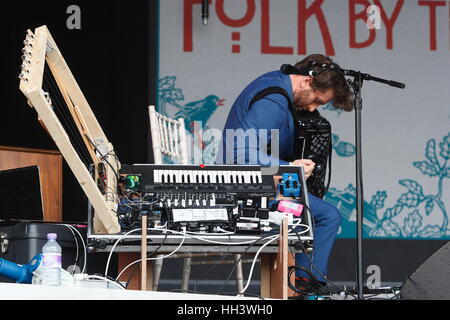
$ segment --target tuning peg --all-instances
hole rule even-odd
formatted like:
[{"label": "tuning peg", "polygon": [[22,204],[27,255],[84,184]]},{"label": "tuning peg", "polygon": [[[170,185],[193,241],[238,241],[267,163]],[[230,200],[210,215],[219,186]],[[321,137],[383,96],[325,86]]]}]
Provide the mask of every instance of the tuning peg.
[{"label": "tuning peg", "polygon": [[44,96],[46,100],[47,100],[50,105],[51,107],[52,105],[52,100],[51,102],[50,94],[48,92],[44,92]]},{"label": "tuning peg", "polygon": [[22,62],[22,66],[21,64],[22,69],[26,68],[31,65],[31,64],[30,60],[23,59]]},{"label": "tuning peg", "polygon": [[22,48],[22,53],[24,53],[24,55],[28,55],[31,56],[30,48],[28,46],[24,46],[26,47]]},{"label": "tuning peg", "polygon": [[32,42],[32,40],[31,39],[27,37],[23,42],[23,44],[27,47],[33,48],[31,47],[33,47]]},{"label": "tuning peg", "polygon": [[34,39],[34,35],[32,31],[29,29],[28,28],[26,37],[28,38],[28,37],[32,39]]},{"label": "tuning peg", "polygon": [[29,82],[28,78],[26,76],[26,72],[21,72],[19,75],[19,79],[20,79],[26,82]]}]

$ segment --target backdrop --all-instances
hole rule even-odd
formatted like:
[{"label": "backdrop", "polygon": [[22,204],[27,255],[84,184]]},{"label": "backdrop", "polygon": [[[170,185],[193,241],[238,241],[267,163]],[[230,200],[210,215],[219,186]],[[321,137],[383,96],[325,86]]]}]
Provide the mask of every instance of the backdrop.
[{"label": "backdrop", "polygon": [[[365,82],[362,90],[363,100],[362,120],[364,196],[364,236],[370,238],[427,239],[448,239],[450,234],[448,217],[449,211],[450,152],[449,67],[449,5],[448,1],[358,0],[209,0],[209,17],[205,26],[201,20],[201,0],[167,0],[159,2],[159,48],[158,107],[161,112],[173,117],[184,116],[187,121],[200,118],[196,112],[203,112],[203,135],[192,136],[192,151],[202,145],[203,163],[211,163],[214,159],[221,132],[234,99],[247,84],[262,73],[278,69],[284,63],[293,64],[311,53],[321,53],[330,56],[343,67],[406,83],[406,88],[402,90],[374,82]],[[341,209],[343,220],[338,238],[351,238],[355,236],[355,178],[354,113],[340,112],[327,105],[318,110],[332,123],[333,135],[332,182],[325,199]]]}]

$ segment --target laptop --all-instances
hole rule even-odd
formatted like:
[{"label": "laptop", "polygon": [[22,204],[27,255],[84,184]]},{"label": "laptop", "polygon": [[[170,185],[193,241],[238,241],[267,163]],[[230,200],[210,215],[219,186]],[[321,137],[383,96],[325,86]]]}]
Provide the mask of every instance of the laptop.
[{"label": "laptop", "polygon": [[38,166],[30,166],[28,167],[18,168],[0,171],[0,220],[20,220],[43,221],[44,219],[39,168]]}]

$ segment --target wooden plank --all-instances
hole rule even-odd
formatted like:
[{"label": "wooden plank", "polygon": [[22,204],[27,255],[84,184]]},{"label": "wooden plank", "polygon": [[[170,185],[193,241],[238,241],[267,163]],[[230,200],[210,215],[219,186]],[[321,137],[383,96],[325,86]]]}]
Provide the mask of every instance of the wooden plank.
[{"label": "wooden plank", "polygon": [[[136,266],[137,270],[135,269],[134,265],[125,270],[118,281],[127,281],[130,279],[127,289],[132,290],[141,290],[141,281],[142,275],[141,268],[141,264],[137,262]],[[140,253],[136,252],[119,252],[118,255],[118,274],[126,267],[131,263],[135,261],[140,259]],[[146,290],[151,292],[153,285],[153,263],[149,260],[146,265]]]},{"label": "wooden plank", "polygon": [[23,152],[30,153],[47,154],[52,155],[56,155],[61,156],[61,152],[57,150],[51,150],[34,148],[30,148],[11,146],[6,146],[0,145],[0,150],[9,151]]},{"label": "wooden plank", "polygon": [[271,290],[272,262],[274,254],[270,253],[263,253],[261,254],[260,263],[261,267],[260,286],[260,295],[265,298],[270,298],[271,296]]},{"label": "wooden plank", "polygon": [[119,233],[120,227],[117,217],[113,210],[117,207],[115,202],[106,203],[95,182],[79,157],[72,145],[68,136],[44,96],[42,90],[28,92],[27,96],[37,111],[58,147],[84,191],[88,197],[101,221],[101,225],[94,226],[97,232],[108,233]]},{"label": "wooden plank", "polygon": [[147,259],[146,261],[147,255],[147,214],[146,216],[145,214],[141,216],[141,268],[141,290],[147,290]]}]

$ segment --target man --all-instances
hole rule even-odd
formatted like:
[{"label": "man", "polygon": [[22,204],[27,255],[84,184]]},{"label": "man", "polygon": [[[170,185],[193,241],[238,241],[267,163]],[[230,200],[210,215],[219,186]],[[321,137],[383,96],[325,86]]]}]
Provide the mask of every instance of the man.
[{"label": "man", "polygon": [[[287,98],[291,101],[295,109],[313,112],[320,106],[332,102],[335,108],[347,111],[352,111],[352,93],[342,73],[328,69],[314,76],[306,76],[294,74],[285,74],[280,71],[269,72],[259,77],[248,85],[235,100],[227,119],[222,136],[222,140],[216,163],[239,164],[259,164],[265,166],[289,165],[298,166],[303,166],[306,178],[310,176],[316,164],[312,160],[291,158],[294,153],[294,143],[296,136],[294,120]],[[326,284],[327,264],[341,220],[341,215],[337,208],[317,197],[309,194],[311,212],[315,223],[313,255],[309,257],[304,254],[297,254],[296,259],[300,266],[312,271],[313,274],[322,285]],[[300,69],[310,65],[314,62],[330,65],[334,63],[331,59],[320,54],[312,54],[296,64],[295,68]],[[260,99],[255,101],[254,96],[268,87],[280,87],[287,92],[288,97],[278,93],[267,95]],[[296,274],[296,279],[307,283],[311,280],[309,274],[299,270]],[[277,150],[269,150],[265,147],[273,142],[277,139],[279,144]],[[232,132],[245,132],[243,141],[239,141],[238,136]],[[311,259],[314,266],[311,266]]]}]

